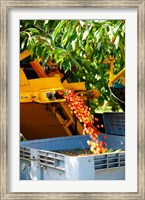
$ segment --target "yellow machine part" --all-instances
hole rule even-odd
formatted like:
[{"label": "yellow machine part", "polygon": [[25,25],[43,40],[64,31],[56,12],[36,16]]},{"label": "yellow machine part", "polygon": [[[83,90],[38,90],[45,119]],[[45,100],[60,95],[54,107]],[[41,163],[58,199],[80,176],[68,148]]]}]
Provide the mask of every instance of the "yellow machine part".
[{"label": "yellow machine part", "polygon": [[38,75],[38,76],[42,78],[47,77],[43,68],[39,63],[39,61],[38,63],[36,58],[33,62],[30,62],[31,65],[35,71]]},{"label": "yellow machine part", "polygon": [[62,115],[56,111],[56,107],[55,109],[56,104],[50,104],[30,103],[21,103],[20,110],[20,129],[21,133],[23,133],[24,137],[29,140],[32,139],[38,139],[55,137],[68,136],[80,134],[82,134],[83,130],[83,127],[81,123],[76,119],[75,120],[73,116],[70,112],[69,108],[67,107],[67,103],[60,103],[59,101],[59,105],[63,113],[63,115]]},{"label": "yellow machine part", "polygon": [[45,104],[29,103],[21,103],[20,110],[20,130],[21,132],[27,140],[38,139],[55,137],[68,136],[68,134],[61,123],[59,121],[55,115],[50,112],[47,108]]},{"label": "yellow machine part", "polygon": [[[42,78],[32,79],[28,80],[25,75],[22,68],[20,68],[20,103],[24,103],[35,101],[33,102],[46,103],[53,102],[46,97],[46,93],[52,91],[50,92],[55,93],[55,91],[62,90],[64,90],[64,88],[61,83],[60,81],[60,77],[58,76],[54,77],[50,77]],[[59,101],[57,100],[53,101],[55,102]]]},{"label": "yellow machine part", "polygon": [[123,85],[125,86],[125,75],[124,77],[125,73],[125,66],[118,74],[114,75],[113,67],[114,69],[114,63],[116,59],[117,58],[115,58],[111,56],[102,63],[104,64],[108,64],[109,63],[110,64],[109,75],[109,81],[108,86],[111,87],[114,83],[116,80],[120,79]]},{"label": "yellow machine part", "polygon": [[125,68],[123,68],[120,72],[109,80],[109,86],[112,86],[115,81],[119,79],[121,79],[122,84],[125,86],[125,77],[124,76],[125,72]]},{"label": "yellow machine part", "polygon": [[[66,89],[74,90],[75,91],[79,91],[80,96],[85,100],[91,94],[86,92],[85,82],[73,83],[69,83],[65,80],[62,84],[60,79],[62,78],[61,74],[57,73],[52,76],[46,76],[46,75],[42,67],[36,59],[30,63],[34,70],[37,74],[39,78],[33,79],[28,80],[24,72],[22,67],[20,67],[20,131],[26,139],[36,139],[56,137],[74,135],[78,134],[82,134],[83,130],[82,124],[76,119],[72,115],[68,107],[66,102],[64,98],[58,99],[48,99],[47,95],[48,91],[54,94],[58,91],[62,91]],[[20,54],[20,61],[31,55],[29,51],[25,51]],[[62,113],[56,112],[56,105],[60,106]],[[101,94],[97,91],[92,95],[96,98]]]},{"label": "yellow machine part", "polygon": [[54,99],[56,100],[50,100],[46,97],[46,93],[49,92],[55,93],[57,91],[61,91],[66,89],[79,90],[84,91],[86,90],[84,82],[76,83],[72,83],[68,84],[66,81],[63,85],[61,82],[61,78],[59,74],[53,77],[40,78],[34,79],[27,79],[22,68],[20,68],[20,101],[21,103],[32,102],[32,101],[41,103],[45,103],[60,102],[64,102],[64,100],[60,100]]},{"label": "yellow machine part", "polygon": [[[44,138],[55,137],[66,136],[76,134],[82,134],[83,128],[78,120],[74,121],[66,102],[65,103],[65,99],[61,99],[49,100],[46,96],[46,92],[50,91],[55,94],[56,91],[65,89],[62,84],[60,80],[60,76],[51,77],[34,79],[27,80],[22,68],[20,68],[20,125],[20,130],[23,134],[26,139],[39,139]],[[63,112],[63,117],[55,111],[55,107],[53,105],[57,104],[58,102]],[[83,84],[80,84],[78,88],[75,84],[76,89],[81,88],[85,89]]]}]

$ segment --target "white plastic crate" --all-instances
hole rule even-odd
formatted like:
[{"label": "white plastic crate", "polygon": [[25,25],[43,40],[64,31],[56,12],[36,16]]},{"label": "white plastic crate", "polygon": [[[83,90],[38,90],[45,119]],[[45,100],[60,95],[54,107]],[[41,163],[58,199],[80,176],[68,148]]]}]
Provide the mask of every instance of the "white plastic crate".
[{"label": "white plastic crate", "polygon": [[[125,180],[125,147],[124,145],[125,141],[123,136],[110,136],[112,135],[107,136],[107,140],[108,148],[120,149],[124,150],[122,152],[114,153],[116,152],[99,155],[81,156],[70,156],[63,154],[58,153],[54,151],[74,149],[90,148],[87,144],[87,140],[90,139],[88,135],[86,136],[76,136],[46,139],[29,141],[25,142],[21,142],[20,155],[20,179],[23,180]],[[100,139],[104,136],[100,135],[99,137]]]}]

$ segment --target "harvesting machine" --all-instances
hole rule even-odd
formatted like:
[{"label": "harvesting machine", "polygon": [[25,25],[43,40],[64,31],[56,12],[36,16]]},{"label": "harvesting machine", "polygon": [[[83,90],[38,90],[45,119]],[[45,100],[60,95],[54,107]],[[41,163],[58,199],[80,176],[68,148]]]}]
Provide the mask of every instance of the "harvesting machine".
[{"label": "harvesting machine", "polygon": [[[100,96],[100,92],[97,90],[91,90],[87,91],[84,82],[68,83],[65,76],[67,76],[59,70],[57,64],[49,59],[47,61],[45,67],[41,65],[41,60],[39,63],[36,57],[33,61],[30,61],[31,53],[27,50],[26,50],[20,54],[20,131],[27,140],[39,139],[46,138],[56,137],[77,135],[81,135],[83,131],[83,127],[81,123],[71,114],[70,110],[67,105],[65,98],[64,98],[58,93],[67,89],[72,90],[77,92],[83,100],[87,100],[89,98],[97,98]],[[121,106],[124,111],[125,109],[125,77],[124,79],[125,68],[116,75],[113,74],[113,68],[114,58],[111,57],[103,63],[110,63],[109,80],[108,86],[111,92],[117,99]],[[121,79],[121,84],[115,84],[115,80]],[[27,60],[27,62],[24,61]]]},{"label": "harvesting machine", "polygon": [[32,54],[27,50],[20,54],[20,131],[26,139],[30,140],[34,139],[38,139],[54,137],[66,136],[77,135],[82,134],[83,127],[81,123],[77,119],[73,117],[68,107],[65,99],[61,96],[60,96],[59,92],[68,89],[78,92],[83,99],[98,97],[100,95],[99,91],[86,91],[85,82],[69,83],[65,79],[65,75],[59,71],[57,66],[56,68],[56,63],[53,63],[49,58],[46,63],[47,71],[40,63],[36,58],[33,61],[26,64],[22,62]]}]

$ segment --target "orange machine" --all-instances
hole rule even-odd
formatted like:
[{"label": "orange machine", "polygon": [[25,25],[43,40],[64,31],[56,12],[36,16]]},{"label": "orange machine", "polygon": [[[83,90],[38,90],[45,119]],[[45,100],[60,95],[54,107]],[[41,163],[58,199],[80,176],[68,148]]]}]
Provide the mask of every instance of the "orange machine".
[{"label": "orange machine", "polygon": [[[30,63],[30,67],[32,71],[34,71],[37,76],[36,78],[28,78],[25,71],[25,66],[20,66],[20,131],[24,136],[27,140],[33,139],[37,139],[55,137],[74,135],[78,134],[82,134],[83,127],[81,123],[71,114],[66,102],[59,94],[59,91],[62,91],[66,89],[70,89],[81,93],[81,97],[85,100],[88,96],[92,98],[96,98],[100,95],[99,91],[86,91],[85,84],[84,82],[74,83],[69,83],[65,80],[61,83],[62,74],[57,70],[46,74],[44,69],[38,61],[35,58],[34,61]],[[20,54],[20,61],[24,60],[31,55],[29,51],[26,50]],[[48,64],[52,66],[57,65],[48,60]]]}]

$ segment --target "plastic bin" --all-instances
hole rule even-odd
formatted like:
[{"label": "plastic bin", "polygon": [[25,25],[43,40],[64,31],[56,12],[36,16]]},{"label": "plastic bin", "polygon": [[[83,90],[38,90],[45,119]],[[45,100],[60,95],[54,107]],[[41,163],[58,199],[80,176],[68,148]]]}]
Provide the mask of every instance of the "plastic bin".
[{"label": "plastic bin", "polygon": [[[80,149],[90,148],[87,144],[87,140],[91,138],[88,135],[84,136],[73,136],[57,138],[46,139],[29,141],[25,142],[21,142],[20,149],[20,179],[23,180],[124,180],[125,178],[125,142],[124,137],[120,136],[116,136],[108,135],[107,139],[107,143],[109,148],[120,149],[124,150],[122,152],[114,153],[116,152],[99,155],[79,156],[70,156],[55,152],[61,150]],[[100,139],[104,136],[100,134],[99,139]]]},{"label": "plastic bin", "polygon": [[123,112],[117,113],[119,112],[115,113],[117,112],[109,112],[111,113],[107,112],[109,113],[103,113],[103,117],[105,130],[105,133],[110,135],[114,135],[125,136],[125,113]]}]

